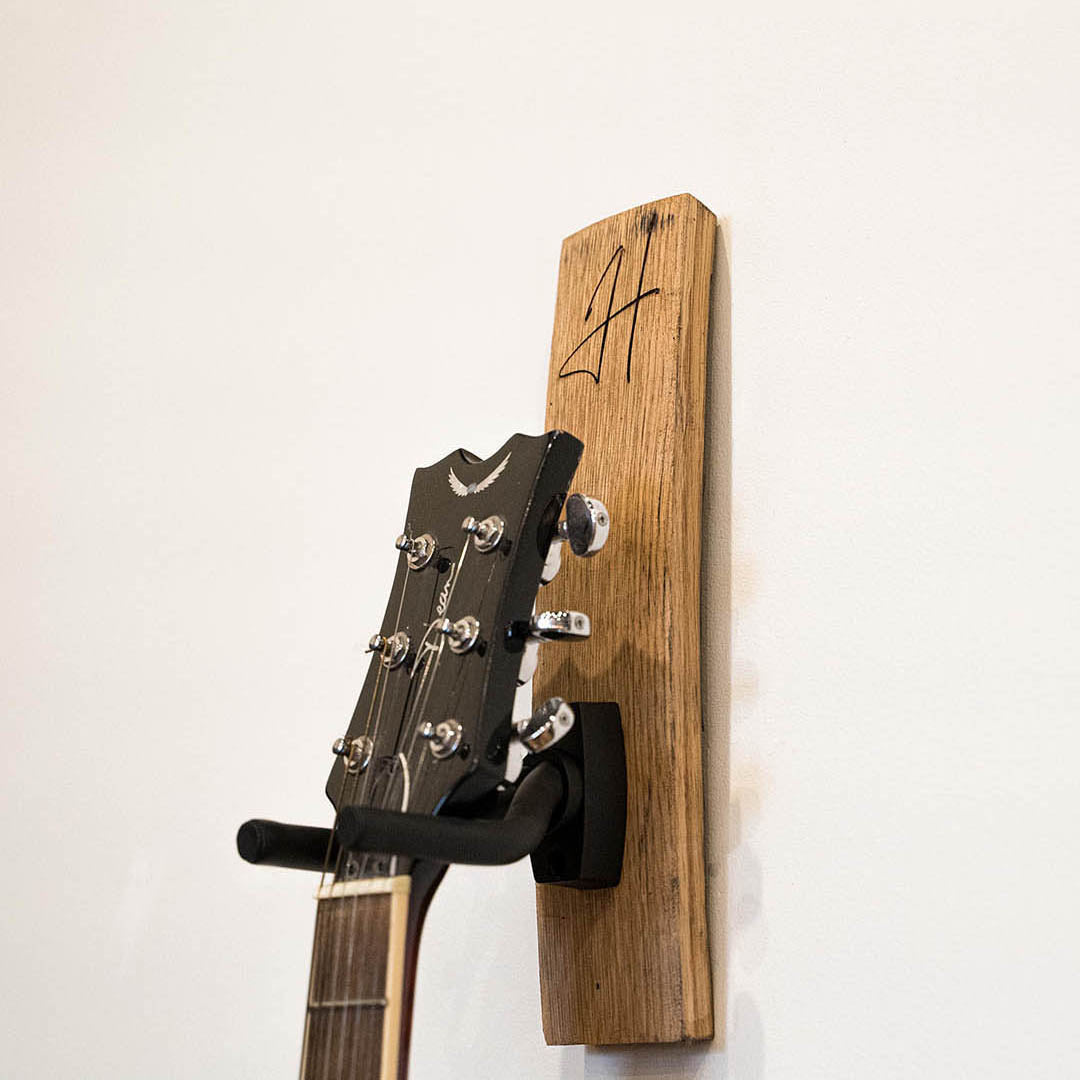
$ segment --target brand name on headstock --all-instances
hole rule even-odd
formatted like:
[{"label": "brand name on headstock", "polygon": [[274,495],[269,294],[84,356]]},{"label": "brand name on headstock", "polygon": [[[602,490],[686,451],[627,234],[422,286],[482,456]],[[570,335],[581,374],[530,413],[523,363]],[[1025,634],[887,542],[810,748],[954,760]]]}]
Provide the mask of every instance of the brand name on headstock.
[{"label": "brand name on headstock", "polygon": [[452,590],[452,583],[454,579],[457,567],[456,564],[452,564],[446,581],[440,593],[436,609],[438,616],[445,616]]}]

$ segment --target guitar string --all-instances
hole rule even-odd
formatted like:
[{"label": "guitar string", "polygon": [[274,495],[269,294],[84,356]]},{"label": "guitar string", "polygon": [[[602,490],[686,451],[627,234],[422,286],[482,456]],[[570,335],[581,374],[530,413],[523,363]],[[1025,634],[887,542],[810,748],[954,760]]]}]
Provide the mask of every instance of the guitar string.
[{"label": "guitar string", "polygon": [[[307,1066],[314,1051],[314,1045],[308,1037],[312,1031],[310,1006],[315,1003],[315,977],[317,968],[323,968],[331,950],[327,948],[327,938],[332,939],[334,932],[333,905],[336,901],[331,897],[323,909],[324,900],[318,902],[316,916],[316,929],[309,980],[308,1006],[301,1077],[306,1077]],[[343,776],[334,823],[323,868],[320,877],[320,888],[325,885],[330,867],[330,853],[333,848],[334,833],[342,808],[350,802],[349,785],[355,787],[357,780],[343,765]],[[339,848],[334,863],[334,870],[331,885],[337,876],[342,854]],[[326,983],[325,975],[319,982]],[[307,1052],[310,1046],[312,1055]]]},{"label": "guitar string", "polygon": [[[312,1026],[312,1014],[311,1007],[314,1001],[317,961],[320,957],[320,931],[326,920],[322,916],[321,900],[316,906],[316,919],[311,961],[309,968],[309,981],[305,1017],[305,1027],[302,1047],[301,1064],[301,1080],[305,1078],[309,1057],[308,1051]],[[345,790],[350,778],[348,771],[343,769],[342,781],[339,791],[337,807],[327,846],[319,881],[319,890],[325,884],[334,845],[334,834],[341,809],[345,804]]]},{"label": "guitar string", "polygon": [[[424,669],[412,700],[407,705],[407,713],[399,730],[398,737],[411,728],[413,743],[419,737],[420,725],[418,717],[422,712],[428,689],[429,680],[433,680],[434,670],[433,657],[440,655],[440,650],[444,643],[440,642],[439,646],[431,645],[424,658]],[[437,627],[440,619],[436,618],[429,626],[425,636]],[[412,742],[406,757],[406,763],[411,755]]]},{"label": "guitar string", "polygon": [[[465,662],[467,654],[461,658],[463,662],[459,666],[455,683],[447,697],[448,705],[447,716],[455,716],[464,689],[467,666]],[[419,785],[421,776],[426,772],[429,759],[435,760],[430,753],[424,753],[424,747],[420,747],[420,760],[416,764],[413,776],[414,787]],[[493,558],[488,575],[484,583],[477,601],[477,612],[481,609],[498,565]],[[417,733],[423,721],[423,716],[415,729],[405,758],[411,759],[417,739]],[[492,647],[493,641],[489,633],[488,647]]]},{"label": "guitar string", "polygon": [[[409,724],[414,720],[413,729],[413,738],[414,742],[420,729],[441,660],[447,644],[447,639],[445,635],[440,638],[433,663],[429,653],[425,661],[425,666],[417,692],[409,710],[408,718],[403,714],[401,718],[395,744],[395,752],[400,755],[402,737]],[[470,545],[467,538],[457,563],[446,604],[441,615],[429,625],[426,636],[450,610]],[[405,756],[405,767],[408,768],[408,756]]]},{"label": "guitar string", "polygon": [[[361,903],[361,898],[359,895],[352,897],[349,925],[349,955],[346,961],[348,974],[346,978],[351,980],[352,964],[352,951],[358,935],[355,925],[356,911],[357,907],[363,907],[364,911],[365,927],[370,928],[370,905]],[[343,1010],[343,1027],[339,1057],[348,1041],[349,1027],[353,1019],[351,1014],[354,1010]],[[451,589],[447,599],[447,610],[452,599],[458,577],[464,562],[467,545],[463,550],[455,571]],[[382,711],[386,698],[385,692],[379,703],[379,708],[376,715],[374,732],[372,736],[373,741],[377,740],[382,717]],[[357,878],[362,878],[367,875],[369,863],[373,853],[364,853],[364,861],[357,874]],[[386,808],[386,804],[394,794],[393,773],[386,787],[382,808]],[[440,619],[436,619],[431,622],[425,630],[418,648],[419,653],[431,631],[436,627]],[[421,677],[421,690],[428,676],[430,653],[424,655],[424,671]],[[397,624],[399,627],[404,600],[404,587],[397,615]],[[397,860],[396,855],[391,862],[391,877],[396,872]],[[399,731],[395,739],[395,751],[400,739],[400,722]],[[403,713],[409,706],[408,695],[403,705]],[[415,673],[415,661],[414,666],[410,673],[410,684]],[[407,762],[404,780],[408,783]]]},{"label": "guitar string", "polygon": [[[324,962],[329,968],[328,977],[322,981],[328,989],[330,1002],[349,1000],[348,992],[342,993],[339,986],[339,971],[341,967],[342,946],[349,909],[349,898],[345,896],[331,897],[326,901],[328,910],[333,913],[329,920],[326,946],[324,950]],[[321,1058],[323,1075],[328,1078],[335,1035],[334,1017],[332,1012],[325,1022],[326,1031]],[[332,883],[348,880],[348,861],[345,853],[339,846]],[[352,776],[353,793],[343,801],[343,805],[352,805],[356,800],[356,790],[362,781],[359,776]],[[346,875],[342,875],[342,863],[345,859]]]},{"label": "guitar string", "polygon": [[[343,1000],[352,1000],[351,994],[357,970],[353,960],[356,942],[361,936],[365,940],[370,940],[372,897],[357,895],[352,896],[348,914],[348,947],[345,959],[345,990]],[[342,1008],[341,1033],[339,1048],[339,1074],[343,1068],[345,1049],[350,1043],[352,1033],[353,1013],[359,1014],[359,1008]],[[384,693],[380,697],[373,730],[370,726],[370,712],[367,730],[371,730],[372,747],[377,742],[385,703],[388,695],[384,686]],[[411,568],[407,568],[395,621],[395,634],[400,628],[407,584],[412,575]],[[361,880],[367,875],[368,858],[366,854],[363,864],[357,868],[356,879]],[[377,773],[377,765],[372,751],[372,758],[367,771],[369,780]],[[355,802],[362,803],[367,794],[368,786],[365,781],[364,792]],[[360,915],[361,925],[357,926],[358,911]],[[385,686],[389,685],[389,669]],[[373,786],[377,791],[377,781]]]},{"label": "guitar string", "polygon": [[[315,940],[309,977],[308,1007],[305,1025],[304,1052],[302,1056],[301,1075],[305,1076],[308,1059],[307,1049],[311,1044],[308,1037],[311,1030],[311,1009],[316,989],[314,984],[317,959],[324,964],[328,958],[325,937],[333,935],[334,927],[331,915],[335,901],[332,895],[323,910],[321,900],[317,907]],[[331,854],[334,848],[334,837],[342,809],[351,802],[347,789],[351,781],[354,789],[359,781],[359,775],[351,774],[347,766],[348,758],[346,754],[342,764],[342,780],[335,813],[319,883],[319,890],[325,885],[330,868]],[[375,685],[367,717],[365,731],[370,725],[372,708],[378,693],[384,668],[381,664],[376,670]],[[337,878],[343,853],[339,847],[336,855],[331,883]],[[329,935],[320,934],[320,930],[326,930],[329,922]]]},{"label": "guitar string", "polygon": [[[466,539],[454,573],[451,588],[441,615],[429,623],[418,646],[418,655],[410,674],[410,683],[419,664],[424,666],[414,699],[403,702],[402,717],[395,747],[403,765],[404,778],[407,784],[410,770],[410,762],[423,721],[441,660],[446,647],[445,636],[439,643],[433,664],[431,660],[431,650],[422,652],[429,635],[442,619],[448,617],[467,554],[472,545]],[[345,1048],[349,1043],[354,1009],[344,1009],[339,1054],[339,1072],[343,1065]],[[346,962],[347,978],[351,987],[352,954],[357,935],[355,931],[355,910],[361,897],[354,896],[350,917],[349,952]],[[454,708],[460,700],[466,668],[461,664],[452,693]],[[490,586],[497,564],[493,561],[477,602],[479,608]],[[416,786],[427,759],[422,747],[420,760],[416,765],[412,786]],[[400,740],[408,730],[407,725],[412,727],[408,749],[402,752]],[[393,784],[388,782],[382,805],[384,810],[393,793]],[[372,853],[365,853],[363,866],[357,877],[365,876]],[[375,729],[377,739],[385,693],[380,701]],[[364,926],[370,928],[370,905],[364,905]],[[399,623],[404,597],[404,588],[398,614]],[[391,865],[396,868],[397,857],[393,856]],[[410,723],[416,716],[418,709],[420,714],[416,723]],[[344,1000],[350,1000],[347,990]],[[403,805],[402,810],[407,811],[409,806]],[[390,988],[384,986],[384,995]]]},{"label": "guitar string", "polygon": [[[342,939],[345,935],[347,897],[330,899],[330,908],[336,912],[335,924],[331,924],[330,962],[331,966],[329,984],[331,991],[331,1000],[349,1000],[348,990],[343,994],[338,991],[338,971],[340,967]],[[380,657],[374,661],[378,664],[376,678],[365,724],[365,737],[370,728],[372,714],[376,701],[381,699],[381,692],[385,693],[388,672]],[[353,790],[348,797],[342,799],[342,807],[354,804],[362,799],[362,791],[369,778],[367,769],[352,776]],[[326,1024],[327,1030],[326,1049],[323,1056],[325,1067],[324,1073],[329,1079],[329,1066],[334,1037],[332,1013]],[[345,863],[347,881],[349,864],[346,854],[339,844],[334,870],[333,881],[341,880],[342,861]],[[346,967],[346,981],[350,974]]]},{"label": "guitar string", "polygon": [[[426,686],[426,696],[424,690],[429,678],[433,682],[446,642],[443,636],[437,651],[434,664],[430,664],[430,651],[423,657],[424,667],[417,694],[412,703],[413,708],[422,695],[425,702],[430,694],[430,685]],[[430,623],[421,639],[421,645],[425,642],[429,633],[449,611],[470,544],[467,538],[455,569],[452,583],[442,615]],[[355,1020],[351,1014],[354,1010],[344,1009],[343,1014],[342,1049],[350,1036],[350,1027]],[[407,697],[403,705],[401,722],[399,720],[399,730],[395,744],[395,751],[399,746],[402,732],[401,725],[405,720],[405,713],[411,708]],[[385,809],[392,794],[394,785],[388,782],[381,808]],[[365,853],[363,867],[358,876],[363,877],[366,873],[372,853]],[[404,758],[405,775],[407,776],[408,759]],[[384,986],[384,996],[390,992],[392,988]],[[415,673],[415,666],[410,672],[410,684]],[[381,718],[381,704],[380,715],[376,720],[376,732]],[[370,928],[370,918],[366,917],[365,927]],[[392,863],[396,869],[396,856]],[[354,905],[360,897],[354,897]],[[407,810],[408,806],[403,806],[403,810]],[[382,1021],[385,1025],[385,1013]]]},{"label": "guitar string", "polygon": [[[338,906],[344,899],[331,896],[321,903],[326,903],[326,917],[323,921],[326,926],[321,957],[323,966],[329,961],[331,965],[328,979],[324,977],[321,981],[330,991],[330,1000],[336,1000],[337,963],[338,949],[334,941],[339,937],[343,913]],[[356,791],[361,782],[361,775],[350,773],[346,756],[343,760],[343,779],[337,812],[334,821],[335,830],[343,808],[355,801]],[[344,852],[338,845],[330,882],[331,886],[339,879]],[[329,1064],[329,1052],[333,1037],[333,1019],[328,1019],[326,1024],[327,1032],[327,1047],[322,1056],[328,1070]],[[384,669],[380,662],[372,698],[372,704],[378,692]],[[320,886],[326,883],[327,864],[321,877]],[[329,846],[333,846],[333,830]]]},{"label": "guitar string", "polygon": [[[345,959],[346,971],[346,991],[341,1000],[352,1000],[350,995],[356,973],[353,958],[356,940],[361,937],[368,941],[371,929],[371,908],[370,897],[363,897],[358,894],[351,897],[348,914],[348,952]],[[353,1012],[359,1012],[359,1008],[342,1008],[338,1057],[340,1072],[343,1067],[345,1049],[352,1041]],[[382,712],[387,696],[386,692],[380,697],[372,737],[373,743],[377,741],[382,719]],[[365,854],[355,876],[358,881],[367,876],[370,853]],[[363,795],[356,802],[362,802],[368,791],[367,781],[379,771],[373,759],[366,776]],[[400,626],[406,588],[403,586],[396,619],[395,634]],[[392,788],[392,775],[387,785],[388,793]],[[344,933],[344,912],[342,912],[342,933]],[[360,926],[356,925],[358,912],[360,912]],[[406,583],[412,575],[407,571]],[[373,788],[378,789],[377,777]],[[331,1032],[330,1036],[331,1046],[333,1036]],[[410,681],[414,672],[410,671]],[[384,987],[384,996],[388,988]]]},{"label": "guitar string", "polygon": [[[412,727],[412,733],[408,749],[405,753],[406,767],[413,754],[426,711],[437,672],[438,662],[442,655],[441,646],[435,664],[430,670],[431,680],[426,689],[420,716]],[[459,702],[464,686],[466,670],[465,655],[458,668],[454,688],[448,697],[453,699],[446,716],[452,716]],[[428,760],[434,756],[426,751],[426,742],[420,746],[420,759],[416,764],[413,776],[413,788],[418,786]],[[478,612],[482,607],[484,598],[487,594],[497,566],[493,560],[476,605]],[[463,551],[451,592],[448,597],[443,617],[448,617],[461,568],[464,562],[465,551]],[[424,678],[429,674],[425,669]],[[440,644],[445,646],[445,638]],[[437,619],[431,625],[437,625]]]},{"label": "guitar string", "polygon": [[[379,655],[373,660],[377,665],[375,683],[365,722],[362,751],[366,753],[373,712],[375,713],[375,730],[370,736],[373,742],[377,737],[382,708],[389,682],[389,670]],[[334,998],[337,999],[336,988],[343,938],[346,934],[346,896],[332,901],[340,906],[337,910],[337,923],[331,947],[331,968],[330,981]],[[342,808],[361,801],[364,797],[368,784],[376,770],[374,754],[370,754],[367,767],[356,774],[352,798],[342,798],[335,820],[335,827]],[[331,1053],[334,1039],[334,1025],[332,1019],[326,1024],[327,1030],[326,1048],[324,1053],[325,1073],[328,1080]],[[395,621],[394,634],[398,632],[410,575],[406,565]],[[333,881],[337,881],[341,875],[341,865],[345,853],[339,844],[335,865]],[[353,917],[360,896],[354,896],[348,912],[350,937],[353,930]],[[346,1031],[343,1027],[341,1034],[341,1051],[343,1054]],[[343,1019],[351,1012],[347,1007],[342,1009]],[[343,762],[347,776],[348,753]],[[349,1000],[347,992],[340,1000]],[[350,863],[346,859],[345,863],[347,871]],[[380,706],[376,713],[376,701]],[[349,979],[348,968],[345,979]]]},{"label": "guitar string", "polygon": [[[420,695],[414,703],[412,714],[404,723],[399,733],[400,741],[411,725],[412,730],[408,749],[397,751],[403,756],[406,770],[408,770],[411,757],[427,712],[427,706],[440,662],[446,645],[445,635],[440,643],[434,665],[430,668],[430,679]],[[443,617],[448,618],[465,558],[472,545],[466,538],[443,613]],[[418,782],[420,772],[426,760],[421,749],[421,759],[417,766],[414,783]],[[482,590],[478,606],[482,599],[491,578],[491,573]],[[427,682],[428,671],[424,677]],[[463,670],[463,664],[459,670]]]},{"label": "guitar string", "polygon": [[[427,638],[439,623],[441,617],[433,620],[427,626],[418,646],[417,657],[409,674],[410,688],[402,707],[403,718],[399,722],[399,730],[395,737],[394,756],[399,756],[398,745],[405,713],[409,712],[410,716],[414,715],[419,700],[423,697],[428,679],[432,672],[431,656],[434,651],[438,656],[445,640],[441,641],[438,647],[427,647]],[[394,792],[393,784],[388,782],[380,809],[385,809]],[[361,874],[366,874],[369,861],[374,853],[364,853],[364,861]],[[413,681],[421,664],[423,669],[418,684],[413,692]],[[407,773],[402,769],[403,780],[407,783]],[[447,608],[452,594],[452,590],[447,602]],[[402,806],[402,810],[407,810],[407,804]],[[396,856],[392,862],[396,868]]]},{"label": "guitar string", "polygon": [[[438,646],[432,645],[427,645],[427,637],[438,627],[441,617],[437,617],[429,623],[421,640],[421,648],[426,650],[417,661],[417,667],[423,667],[415,692],[405,706],[409,716],[404,718],[403,723],[406,728],[415,717],[421,700],[427,685],[427,681],[431,674],[431,658],[438,650]],[[418,729],[414,727],[414,738],[417,733]],[[415,667],[411,675],[417,674]],[[400,724],[398,738],[401,735]]]},{"label": "guitar string", "polygon": [[[409,708],[410,698],[415,699],[413,692],[412,683],[419,661],[414,660],[414,664],[409,673],[410,686],[402,706],[403,711]],[[362,854],[364,860],[357,877],[366,876],[369,862],[374,853],[366,852]],[[382,799],[390,800],[394,790],[392,781],[395,774],[392,770]],[[434,620],[427,628],[420,641],[419,651],[423,646],[429,633],[437,626],[438,620]],[[423,656],[424,669],[420,685],[422,687],[427,676],[428,670],[428,660],[430,656],[430,651]],[[385,800],[378,808],[386,808]],[[394,750],[397,751],[396,734]],[[377,729],[381,716],[376,722]],[[391,758],[397,755],[393,754]]]}]

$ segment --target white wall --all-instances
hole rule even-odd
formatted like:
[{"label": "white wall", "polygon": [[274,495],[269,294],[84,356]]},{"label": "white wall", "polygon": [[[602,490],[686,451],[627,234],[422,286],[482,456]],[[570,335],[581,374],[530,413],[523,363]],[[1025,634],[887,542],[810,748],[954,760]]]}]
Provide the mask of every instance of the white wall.
[{"label": "white wall", "polygon": [[[414,1077],[1066,1077],[1080,1058],[1077,797],[1080,592],[1078,585],[1077,69],[1080,26],[1075,5],[1007,3],[596,5],[68,4],[7,1],[0,10],[0,529],[3,891],[0,1047],[3,1074],[22,1077],[292,1077],[296,1069],[312,915],[308,879],[240,864],[233,828],[251,813],[321,821],[327,747],[349,713],[362,671],[361,645],[381,611],[410,472],[461,443],[487,454],[511,431],[541,429],[558,241],[571,230],[638,202],[688,189],[732,220],[734,271],[734,619],[730,851],[714,826],[710,865],[729,868],[730,965],[729,1048],[586,1052],[541,1044],[529,869],[453,871],[432,909],[420,971]],[[713,825],[725,794],[712,786]]]}]

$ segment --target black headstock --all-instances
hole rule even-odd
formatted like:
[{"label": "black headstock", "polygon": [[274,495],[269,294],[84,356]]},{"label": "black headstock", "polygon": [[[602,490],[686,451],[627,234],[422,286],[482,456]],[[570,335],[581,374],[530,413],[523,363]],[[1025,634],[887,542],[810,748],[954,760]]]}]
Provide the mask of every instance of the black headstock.
[{"label": "black headstock", "polygon": [[493,456],[483,460],[461,450],[415,473],[394,583],[379,632],[373,639],[370,666],[348,729],[335,748],[340,753],[327,782],[327,794],[338,809],[353,804],[426,814],[467,804],[491,791],[503,779],[511,729],[511,715],[524,643],[520,629],[529,619],[556,524],[584,445],[566,432],[554,431],[538,436],[513,435]]}]

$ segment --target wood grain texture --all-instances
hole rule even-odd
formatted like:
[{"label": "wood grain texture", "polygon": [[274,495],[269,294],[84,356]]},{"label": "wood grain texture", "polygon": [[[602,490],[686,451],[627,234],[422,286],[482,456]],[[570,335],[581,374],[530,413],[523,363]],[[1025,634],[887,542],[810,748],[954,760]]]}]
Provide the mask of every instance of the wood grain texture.
[{"label": "wood grain texture", "polygon": [[680,195],[618,214],[570,236],[562,247],[549,379],[546,426],[566,429],[586,442],[574,487],[606,502],[613,522],[605,551],[590,561],[565,556],[560,574],[540,595],[539,607],[581,609],[593,617],[593,637],[580,647],[546,645],[536,678],[535,700],[557,694],[571,700],[615,700],[622,706],[628,774],[628,821],[622,882],[616,889],[584,892],[549,886],[537,887],[537,900],[543,1028],[548,1044],[663,1042],[713,1037],[713,1013],[705,889],[700,660],[700,576],[706,353],[716,218],[690,195]]}]

